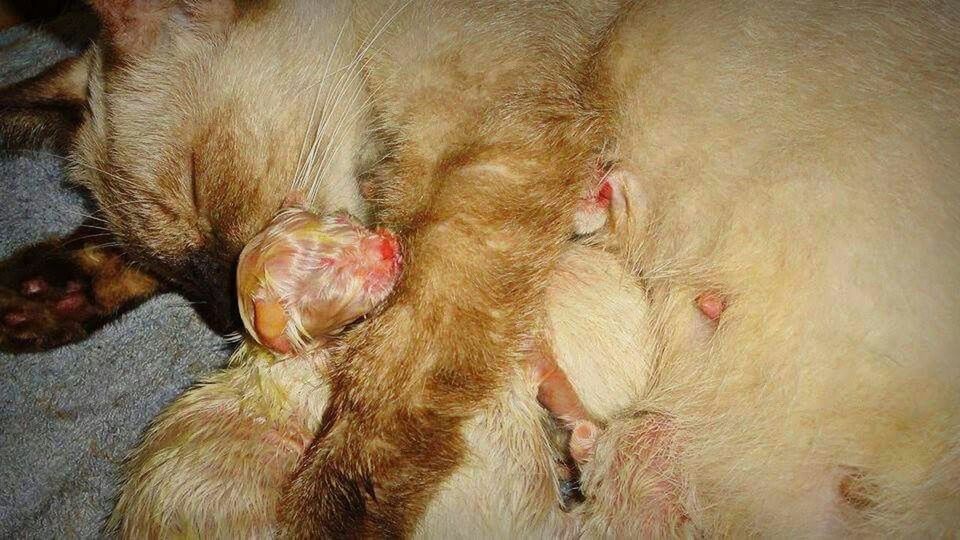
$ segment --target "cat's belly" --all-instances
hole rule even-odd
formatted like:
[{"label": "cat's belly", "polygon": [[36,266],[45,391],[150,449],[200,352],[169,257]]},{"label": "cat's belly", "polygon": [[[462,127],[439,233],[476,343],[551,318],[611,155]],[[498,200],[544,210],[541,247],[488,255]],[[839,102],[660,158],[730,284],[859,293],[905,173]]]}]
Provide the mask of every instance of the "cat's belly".
[{"label": "cat's belly", "polygon": [[[721,4],[676,3],[635,9],[625,20],[607,62],[615,95],[628,97],[616,103],[619,159],[636,173],[645,198],[644,243],[630,247],[649,287],[662,347],[653,384],[638,407],[666,411],[684,436],[676,455],[685,487],[685,513],[691,525],[708,533],[828,536],[842,534],[940,534],[957,529],[960,501],[955,491],[960,453],[960,297],[960,239],[956,234],[960,209],[960,144],[954,119],[960,106],[954,78],[937,66],[957,66],[957,47],[933,47],[916,37],[940,35],[936,20],[959,20],[956,8],[911,13],[904,33],[892,20],[906,20],[903,13],[838,12],[827,15],[788,2]],[[703,333],[695,299],[706,291],[719,291],[727,301],[715,332]],[[835,36],[851,34],[874,41],[872,47],[858,47]],[[901,64],[879,60],[888,50],[897,50]],[[810,41],[818,43],[817,53],[804,54]]]}]

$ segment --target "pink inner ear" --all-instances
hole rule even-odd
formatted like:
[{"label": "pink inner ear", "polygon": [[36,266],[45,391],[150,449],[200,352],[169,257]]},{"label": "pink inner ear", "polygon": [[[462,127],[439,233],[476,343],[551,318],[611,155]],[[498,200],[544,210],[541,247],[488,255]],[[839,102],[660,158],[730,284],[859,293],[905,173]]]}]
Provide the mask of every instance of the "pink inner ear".
[{"label": "pink inner ear", "polygon": [[601,185],[597,195],[597,203],[601,208],[609,208],[613,195],[613,187],[609,180],[605,179]]},{"label": "pink inner ear", "polygon": [[154,42],[161,28],[166,10],[147,0],[90,0],[90,4],[99,17],[108,40],[117,50],[126,54],[141,52]]},{"label": "pink inner ear", "polygon": [[102,22],[108,41],[122,54],[139,54],[155,45],[165,26],[169,23],[191,28],[203,33],[212,34],[223,30],[235,17],[235,6],[233,0],[179,0],[175,1],[141,0],[89,0],[91,6]]}]

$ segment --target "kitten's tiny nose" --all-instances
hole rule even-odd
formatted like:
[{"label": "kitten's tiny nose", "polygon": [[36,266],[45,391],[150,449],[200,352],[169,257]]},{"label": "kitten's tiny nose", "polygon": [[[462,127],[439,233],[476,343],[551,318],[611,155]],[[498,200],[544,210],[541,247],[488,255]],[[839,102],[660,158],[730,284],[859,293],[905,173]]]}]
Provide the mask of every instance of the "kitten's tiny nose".
[{"label": "kitten's tiny nose", "polygon": [[400,256],[400,248],[399,241],[394,233],[388,229],[380,228],[375,231],[380,243],[376,246],[382,261],[398,261]]}]

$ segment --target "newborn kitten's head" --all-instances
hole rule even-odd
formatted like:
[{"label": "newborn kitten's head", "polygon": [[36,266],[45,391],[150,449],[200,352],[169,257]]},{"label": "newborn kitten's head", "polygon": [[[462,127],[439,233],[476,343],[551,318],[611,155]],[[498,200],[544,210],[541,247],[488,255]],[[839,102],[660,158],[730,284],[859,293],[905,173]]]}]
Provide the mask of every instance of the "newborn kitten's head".
[{"label": "newborn kitten's head", "polygon": [[355,172],[366,102],[346,7],[330,3],[298,2],[234,2],[230,0],[98,0],[91,3],[104,25],[100,41],[66,69],[58,84],[73,89],[85,104],[72,151],[72,176],[90,190],[104,218],[133,257],[209,308],[215,328],[237,323],[232,293],[235,262],[243,246],[271,219],[291,192],[301,192],[309,208],[322,213],[343,209],[362,218],[364,213]]},{"label": "newborn kitten's head", "polygon": [[344,326],[369,312],[389,295],[399,275],[401,256],[398,239],[386,229],[370,230],[344,212],[321,216],[296,208],[284,210],[243,249],[237,269],[240,312],[245,326],[252,336],[264,346],[282,353],[301,351],[310,346],[322,346],[330,336],[338,334]]}]

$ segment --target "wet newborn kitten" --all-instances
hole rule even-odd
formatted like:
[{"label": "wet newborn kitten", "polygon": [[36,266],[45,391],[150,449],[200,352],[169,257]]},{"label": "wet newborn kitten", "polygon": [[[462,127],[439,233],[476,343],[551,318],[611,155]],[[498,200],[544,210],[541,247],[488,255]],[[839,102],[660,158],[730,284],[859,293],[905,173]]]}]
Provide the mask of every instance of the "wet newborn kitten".
[{"label": "wet newborn kitten", "polygon": [[320,217],[295,207],[282,211],[240,254],[237,295],[243,320],[252,337],[269,350],[248,343],[231,359],[231,367],[211,376],[179,398],[156,419],[126,466],[128,476],[109,525],[127,538],[183,536],[218,537],[241,535],[264,536],[276,533],[276,504],[283,486],[316,430],[328,395],[322,378],[329,367],[329,340],[351,322],[379,305],[389,294],[400,272],[400,250],[396,238],[386,230],[371,232],[345,213]]}]

